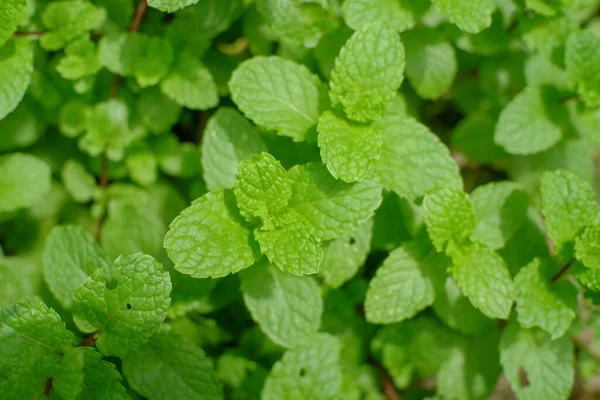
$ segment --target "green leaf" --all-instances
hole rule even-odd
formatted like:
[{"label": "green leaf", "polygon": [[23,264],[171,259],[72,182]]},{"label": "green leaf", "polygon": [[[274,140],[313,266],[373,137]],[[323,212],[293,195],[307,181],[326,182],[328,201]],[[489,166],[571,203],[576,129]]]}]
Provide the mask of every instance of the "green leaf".
[{"label": "green leaf", "polygon": [[516,321],[511,321],[503,332],[500,344],[500,350],[501,362],[504,368],[504,372],[512,389],[521,400],[533,399],[561,400],[567,398],[571,392],[574,380],[574,350],[570,336],[564,336],[553,341],[548,334],[538,329],[528,329],[520,328]]},{"label": "green leaf", "polygon": [[264,231],[258,228],[254,231],[254,235],[260,246],[261,250],[269,259],[273,263],[283,270],[296,275],[303,275],[314,274],[318,272],[320,263],[323,257],[323,252],[319,241],[314,236],[315,229],[308,220],[295,210],[291,209],[280,215],[279,214],[274,222],[274,229]]},{"label": "green leaf", "polygon": [[0,47],[2,47],[11,37],[23,20],[27,10],[27,0],[7,0],[0,11]]},{"label": "green leaf", "polygon": [[160,84],[160,88],[163,93],[172,100],[184,107],[194,110],[204,110],[215,107],[219,103],[219,98],[216,85],[210,72],[194,55],[187,51],[182,51],[176,53],[173,65],[166,76]]},{"label": "green leaf", "polygon": [[334,179],[323,165],[319,163],[311,163],[294,167],[288,171],[288,175],[292,190],[289,206],[293,208],[308,220],[314,228],[314,236],[322,240],[330,240],[352,231],[372,216],[381,203],[381,186],[376,182],[369,180],[364,180],[358,183],[350,184]]},{"label": "green leaf", "polygon": [[502,110],[496,127],[494,139],[496,144],[500,145],[508,152],[512,154],[529,155],[547,150],[556,144],[563,137],[562,129],[553,120],[551,115],[557,111],[551,109],[545,102],[541,88],[536,87],[529,87],[520,93]]},{"label": "green leaf", "polygon": [[11,212],[23,208],[29,208],[42,200],[49,192],[51,188],[51,171],[49,166],[44,162],[36,157],[28,154],[18,153],[12,153],[0,157],[0,212]]},{"label": "green leaf", "polygon": [[464,249],[464,253],[457,260],[453,260],[452,275],[463,292],[477,309],[490,318],[507,319],[511,310],[513,302],[513,283],[506,265],[502,258],[494,251],[488,247],[476,244]]},{"label": "green leaf", "polygon": [[570,80],[576,84],[578,92],[585,102],[588,107],[593,108],[600,106],[600,80],[598,76],[600,72],[600,39],[591,31],[582,30],[582,31],[573,32],[569,37],[566,43],[565,58],[566,69]]},{"label": "green leaf", "polygon": [[342,12],[344,20],[349,27],[356,30],[367,24],[378,21],[384,22],[391,28],[397,31],[402,32],[413,28],[420,18],[425,12],[430,4],[421,0],[346,0],[342,6]]},{"label": "green leaf", "polygon": [[165,318],[170,301],[171,284],[169,275],[157,261],[150,256],[139,253],[125,257],[119,257],[114,263],[114,272],[117,283],[116,288],[112,286],[108,278],[110,267],[98,268],[76,292],[73,307],[73,317],[78,328],[85,333],[93,333],[98,338],[96,342],[97,347],[104,355],[121,357],[147,342]]},{"label": "green leaf", "polygon": [[575,253],[578,260],[587,268],[596,270],[600,270],[600,225],[596,224],[586,228],[583,233],[576,238],[575,247]]},{"label": "green leaf", "polygon": [[234,191],[240,213],[250,222],[254,222],[255,216],[259,218],[265,230],[273,229],[274,219],[284,211],[292,194],[286,171],[272,155],[263,152],[241,162],[238,169],[236,181],[234,185]]},{"label": "green leaf", "polygon": [[216,277],[222,277],[239,271],[250,266],[255,262],[257,249],[252,239],[252,231],[248,229],[236,206],[233,193],[229,190],[219,190],[210,193],[196,200],[187,208],[170,224],[170,228],[165,238],[164,246],[178,271],[196,278]]},{"label": "green leaf", "polygon": [[382,118],[386,113],[389,102],[393,99],[404,78],[405,55],[403,46],[398,34],[382,22],[376,22],[364,26],[355,32],[342,48],[336,60],[334,69],[331,74],[330,89],[330,95],[333,106],[341,102],[348,117],[353,120],[365,122]]},{"label": "green leaf", "polygon": [[312,277],[299,277],[283,271],[265,262],[260,262],[241,273],[241,288],[245,304],[253,318],[259,325],[262,331],[274,342],[287,348],[293,348],[305,342],[319,330],[323,308],[323,302],[319,286]]},{"label": "green leaf", "polygon": [[4,308],[0,308],[0,367],[2,373],[0,377],[0,393],[7,398],[38,399],[43,392],[47,379],[53,375],[61,359],[61,355],[75,344],[75,336],[66,329],[64,324],[57,313],[38,300],[27,298],[20,302]]},{"label": "green leaf", "polygon": [[127,354],[123,360],[123,372],[129,383],[138,393],[145,397],[158,400],[202,398],[208,400],[223,400],[223,391],[222,386],[215,375],[213,365],[202,349],[191,342],[168,329],[160,328],[145,345]]},{"label": "green leaf", "polygon": [[[134,74],[137,82],[142,88],[156,85],[168,75],[171,77],[170,72],[174,57],[174,50],[171,44],[167,39],[161,37],[145,36],[141,36],[144,38],[142,47],[135,55],[135,63]],[[186,73],[196,67],[195,63],[191,63],[185,66]],[[181,64],[177,64],[175,68],[183,68]],[[199,80],[200,75],[196,76]]]},{"label": "green leaf", "polygon": [[341,346],[338,339],[328,334],[321,333],[315,336],[300,347],[288,351],[283,355],[282,359],[274,364],[268,376],[263,389],[261,399],[266,400],[278,400],[288,398],[317,399],[333,399],[340,392],[342,381],[342,375],[340,365],[340,358]]},{"label": "green leaf", "polygon": [[335,178],[348,182],[354,182],[362,180],[371,174],[379,158],[382,142],[379,130],[377,126],[353,123],[326,110],[321,116],[317,127],[318,133],[318,142],[322,159],[330,172]]},{"label": "green leaf", "polygon": [[364,308],[367,321],[378,324],[388,324],[400,322],[411,318],[434,302],[435,296],[434,287],[430,277],[432,269],[445,268],[445,258],[435,252],[429,243],[421,241],[406,242],[399,248],[391,252],[370,282],[366,297]]},{"label": "green leaf", "polygon": [[87,37],[81,37],[68,45],[65,50],[65,55],[59,61],[56,68],[59,73],[64,79],[77,80],[97,73],[102,67],[98,58],[95,44]]},{"label": "green leaf", "polygon": [[191,5],[195,4],[200,0],[148,0],[148,6],[152,7],[164,12],[171,13]]},{"label": "green leaf", "polygon": [[215,190],[223,188],[233,188],[236,176],[240,162],[248,159],[252,156],[268,150],[257,131],[237,110],[227,107],[221,107],[209,119],[203,136],[201,148],[202,154],[203,177],[209,190]]},{"label": "green leaf", "polygon": [[320,269],[320,273],[326,283],[332,288],[337,289],[355,276],[365,261],[371,248],[371,241],[373,226],[371,219],[362,224],[354,231],[343,235],[329,243],[325,249],[322,264]]},{"label": "green leaf", "polygon": [[413,119],[396,115],[389,115],[380,123],[383,144],[380,158],[376,168],[376,173],[385,187],[393,191],[400,196],[412,200],[419,198],[435,187],[441,185],[446,185],[462,189],[462,181],[458,167],[450,155],[449,151],[438,138],[425,126]]},{"label": "green leaf", "polygon": [[43,256],[44,277],[49,289],[64,307],[68,309],[72,307],[74,294],[78,289],[96,269],[108,267],[110,262],[106,254],[96,243],[92,237],[79,226],[68,225],[54,227],[48,236]]},{"label": "green leaf", "polygon": [[475,212],[476,224],[475,229],[471,237],[474,241],[482,243],[495,250],[503,248],[527,218],[528,200],[527,194],[520,186],[508,181],[491,183],[477,187],[471,194],[470,198]]},{"label": "green leaf", "polygon": [[555,266],[544,259],[537,258],[522,268],[514,279],[514,294],[518,316],[518,320],[522,328],[528,329],[537,326],[550,334],[553,340],[562,336],[566,333],[577,314],[577,289],[568,281],[553,282],[552,278],[557,272]]},{"label": "green leaf", "polygon": [[504,150],[494,142],[494,133],[496,125],[496,119],[487,113],[481,112],[475,112],[460,121],[453,133],[452,140],[452,145],[467,156],[469,160],[479,163],[488,163],[507,156]]},{"label": "green leaf", "polygon": [[85,103],[79,100],[72,100],[67,102],[61,107],[59,116],[58,127],[61,133],[67,137],[73,138],[77,137],[85,131],[87,127],[87,114],[91,111],[91,107]]},{"label": "green leaf", "polygon": [[90,174],[86,170],[77,160],[67,160],[63,166],[61,173],[61,178],[66,191],[76,202],[83,203],[89,202],[93,198],[94,192],[97,186],[95,178]]},{"label": "green leaf", "polygon": [[475,227],[475,214],[473,206],[467,194],[461,190],[447,186],[443,186],[433,190],[426,195],[423,202],[424,220],[429,235],[434,245],[438,251],[444,251],[449,245],[454,246],[459,246],[466,242],[473,232]]},{"label": "green leaf", "polygon": [[0,76],[4,77],[0,82],[0,120],[13,111],[22,99],[26,91],[30,84],[33,70],[33,48],[29,42],[23,38],[12,40],[2,47],[0,47]]},{"label": "green leaf", "polygon": [[96,7],[86,0],[65,2],[65,1],[52,2],[47,5],[42,13],[41,17],[42,23],[48,31],[43,35],[40,41],[41,46],[46,50],[53,51],[58,50],[64,47],[70,42],[99,26],[105,20],[106,12],[104,8]]},{"label": "green leaf", "polygon": [[44,133],[45,126],[40,115],[38,115],[39,109],[35,103],[27,99],[23,99],[15,110],[8,114],[4,119],[0,119],[0,151],[4,152],[13,151],[28,147],[37,142]]},{"label": "green leaf", "polygon": [[462,30],[469,33],[478,33],[491,25],[492,21],[492,14],[496,7],[496,3],[492,0],[432,0],[432,2],[439,11]]},{"label": "green leaf", "polygon": [[137,101],[137,111],[141,118],[143,125],[151,132],[157,134],[168,132],[178,122],[182,109],[180,105],[170,99],[161,92],[158,87],[152,87],[141,91]]},{"label": "green leaf", "polygon": [[587,226],[593,224],[598,218],[598,208],[595,195],[589,185],[574,173],[564,170],[557,170],[553,172],[546,172],[542,175],[541,184],[541,193],[543,205],[543,211],[548,235],[554,243],[556,249],[560,252],[565,244],[574,240],[577,235]]},{"label": "green leaf", "polygon": [[278,57],[265,57],[259,56],[244,62],[235,70],[229,83],[232,99],[243,113],[255,123],[269,130],[276,130],[279,135],[292,137],[295,141],[304,141],[307,137],[308,131],[316,125],[320,114],[322,99],[322,85],[318,77],[314,75],[305,67],[288,60]]},{"label": "green leaf", "polygon": [[12,304],[26,297],[35,295],[41,288],[43,282],[41,270],[37,264],[24,258],[13,257],[4,257],[0,248],[0,277],[3,277],[0,281],[0,307],[7,306]]},{"label": "green leaf", "polygon": [[406,51],[406,76],[421,98],[434,100],[438,99],[448,91],[453,84],[458,68],[454,47],[436,30],[428,28],[418,28],[401,35]]}]

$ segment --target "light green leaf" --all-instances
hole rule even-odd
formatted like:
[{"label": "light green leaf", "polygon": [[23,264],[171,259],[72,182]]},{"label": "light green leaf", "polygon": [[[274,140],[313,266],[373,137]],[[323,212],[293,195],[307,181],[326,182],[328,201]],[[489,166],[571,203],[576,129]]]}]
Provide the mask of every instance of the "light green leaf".
[{"label": "light green leaf", "polygon": [[23,208],[28,208],[39,202],[47,195],[51,188],[51,171],[49,166],[41,160],[31,155],[19,153],[12,153],[0,157],[0,212],[11,212]]},{"label": "light green leaf", "polygon": [[598,208],[595,195],[589,185],[574,173],[564,170],[557,170],[553,172],[546,172],[542,175],[541,184],[541,192],[545,221],[548,235],[553,241],[556,249],[560,252],[565,244],[574,240],[576,236],[587,226],[592,224],[598,219]]},{"label": "light green leaf", "polygon": [[341,389],[342,375],[340,364],[340,358],[341,346],[338,339],[328,334],[320,333],[300,347],[286,351],[281,360],[275,363],[268,376],[263,389],[261,399],[266,400],[275,400],[300,398],[305,399],[321,399],[325,400],[334,399]]},{"label": "light green leaf", "polygon": [[201,147],[202,155],[203,177],[209,190],[215,190],[223,188],[233,188],[236,176],[240,162],[248,159],[252,156],[268,150],[255,128],[235,109],[228,107],[221,107],[208,121],[204,133]]},{"label": "light green leaf", "polygon": [[173,64],[169,72],[160,84],[160,89],[164,94],[177,103],[187,108],[194,110],[204,110],[215,107],[219,103],[219,98],[216,85],[210,72],[194,55],[187,51],[176,52]]},{"label": "light green leaf", "polygon": [[508,319],[513,303],[513,283],[506,265],[502,258],[494,251],[488,247],[480,245],[473,245],[463,250],[464,254],[453,261],[452,274],[458,285],[474,306],[487,316],[491,318]]},{"label": "light green leaf", "polygon": [[478,33],[491,25],[492,21],[492,14],[496,7],[495,0],[431,0],[435,7],[453,23],[457,25],[460,29],[469,33]]},{"label": "light green leaf", "polygon": [[437,99],[446,93],[452,85],[458,69],[455,51],[452,45],[439,33],[435,30],[430,28],[418,28],[401,35],[406,51],[406,76],[421,98],[433,100]]},{"label": "light green leaf", "polygon": [[305,342],[320,329],[323,304],[320,287],[312,277],[300,277],[293,275],[265,262],[260,262],[241,273],[241,288],[245,304],[253,318],[268,337],[276,343],[287,348],[293,348]]},{"label": "light green leaf", "polygon": [[503,248],[527,218],[528,200],[527,193],[518,185],[508,181],[491,183],[477,187],[470,196],[473,206],[477,223],[471,238],[475,241],[485,244],[495,250]]},{"label": "light green leaf", "polygon": [[256,259],[257,248],[252,239],[252,231],[248,229],[236,206],[233,193],[229,190],[219,190],[205,195],[195,201],[178,216],[171,224],[164,242],[164,246],[178,271],[196,278],[221,277],[237,272],[252,265]]},{"label": "light green leaf", "polygon": [[199,398],[209,400],[223,400],[223,391],[222,386],[215,375],[213,364],[205,354],[203,350],[185,338],[178,335],[165,327],[158,330],[145,345],[127,354],[123,360],[123,372],[129,383],[135,390],[143,396],[155,400],[190,399]]},{"label": "light green leaf", "polygon": [[96,269],[108,267],[110,262],[106,254],[95,242],[91,235],[78,226],[67,225],[54,227],[48,236],[43,256],[44,277],[49,289],[65,308],[70,309],[73,303],[73,296],[77,290]]},{"label": "light green leaf", "polygon": [[83,203],[87,203],[93,198],[94,192],[97,186],[95,178],[90,174],[86,170],[77,160],[67,160],[63,166],[61,173],[61,178],[66,191],[76,202]]},{"label": "light green leaf", "polygon": [[318,142],[322,159],[330,172],[335,178],[348,182],[360,181],[371,174],[379,157],[382,144],[381,136],[378,127],[371,125],[353,123],[331,112],[327,111],[321,115],[317,128],[318,132]]},{"label": "light green leaf", "polygon": [[164,12],[171,13],[191,5],[195,4],[200,0],[148,0],[148,6],[152,7]]},{"label": "light green leaf", "polygon": [[0,9],[0,47],[2,47],[11,37],[23,20],[27,10],[27,0],[8,0],[3,2],[2,9]]},{"label": "light green leaf", "polygon": [[143,124],[151,133],[160,134],[167,132],[178,122],[182,109],[180,105],[170,99],[161,92],[158,87],[152,87],[141,91],[137,100],[137,111],[141,118]]},{"label": "light green leaf", "polygon": [[556,144],[563,137],[562,129],[552,119],[553,110],[545,103],[541,87],[528,87],[514,98],[501,112],[496,128],[494,137],[495,143],[501,146],[508,152],[512,154],[529,155],[547,150]]},{"label": "light green leaf", "polygon": [[262,252],[268,256],[269,260],[283,270],[296,275],[303,275],[314,274],[318,272],[320,263],[323,257],[323,253],[320,243],[314,236],[315,229],[308,220],[295,210],[289,209],[284,214],[279,214],[274,222],[274,229],[264,231],[258,228],[254,231],[254,235],[260,246]]},{"label": "light green leaf", "polygon": [[439,185],[446,185],[462,189],[462,179],[457,165],[451,157],[450,153],[437,136],[432,133],[428,128],[415,120],[397,115],[389,115],[378,123],[381,128],[382,140],[385,144],[381,150],[381,155],[376,170],[383,185],[397,194],[410,200],[415,200],[423,196],[430,190]]},{"label": "light green leaf", "polygon": [[[135,55],[134,74],[137,82],[142,88],[156,85],[167,76],[171,68],[174,58],[174,50],[171,44],[167,39],[157,36],[143,36],[142,46]],[[181,67],[180,63],[174,68]],[[190,67],[186,67],[186,71],[189,71]]]},{"label": "light green leaf", "polygon": [[106,19],[106,12],[104,8],[97,7],[85,0],[68,2],[62,1],[52,2],[47,5],[41,15],[42,23],[47,30],[40,40],[41,46],[46,50],[53,51],[58,50],[64,47],[70,42],[89,31],[99,26]]},{"label": "light green leaf", "polygon": [[65,50],[65,55],[59,61],[56,68],[60,75],[65,79],[76,80],[92,75],[96,74],[102,67],[97,56],[96,46],[89,37],[81,37],[68,45]]},{"label": "light green leaf", "polygon": [[157,261],[150,256],[139,253],[115,259],[113,272],[117,281],[114,289],[108,278],[110,267],[98,268],[76,292],[73,305],[73,317],[78,328],[85,333],[93,333],[98,338],[96,342],[97,347],[104,355],[121,357],[147,342],[165,318],[170,301],[171,284],[169,275]]},{"label": "light green leaf", "polygon": [[404,48],[398,34],[382,22],[376,22],[364,26],[354,33],[342,48],[336,60],[334,69],[331,74],[330,89],[330,95],[333,106],[341,102],[348,117],[354,120],[364,122],[379,119],[386,114],[388,104],[394,97],[404,78],[405,57]]},{"label": "light green leaf", "polygon": [[279,135],[292,137],[296,141],[302,141],[306,139],[309,130],[315,126],[319,118],[322,101],[322,85],[318,77],[310,72],[306,67],[279,57],[265,57],[259,56],[244,62],[235,70],[229,83],[232,99],[243,113],[255,123],[269,130],[276,130]]},{"label": "light green leaf", "polygon": [[314,236],[323,240],[330,240],[352,231],[372,216],[381,203],[381,185],[368,179],[358,183],[350,184],[334,179],[321,163],[312,163],[294,167],[287,172],[292,189],[292,193],[289,205],[308,220],[314,227]]},{"label": "light green leaf", "polygon": [[434,245],[438,251],[444,251],[448,245],[459,246],[469,239],[475,227],[475,214],[473,206],[467,194],[462,191],[462,190],[447,186],[443,186],[433,190],[426,195],[423,202],[424,220],[429,235]]},{"label": "light green leaf", "polygon": [[10,305],[19,301],[28,296],[34,296],[40,291],[43,284],[43,279],[41,271],[37,263],[30,261],[26,259],[13,256],[7,257],[2,255],[0,250],[0,307]]},{"label": "light green leaf", "polygon": [[234,191],[240,213],[250,222],[254,222],[257,216],[266,230],[272,229],[275,218],[284,211],[292,194],[286,171],[276,159],[270,154],[264,152],[241,162],[238,169],[234,186]]},{"label": "light green leaf", "polygon": [[586,228],[583,233],[576,238],[575,247],[575,253],[578,260],[587,268],[596,270],[600,270],[600,225],[596,224]]},{"label": "light green leaf", "polygon": [[71,100],[62,105],[60,110],[58,123],[58,127],[61,133],[67,137],[73,138],[77,137],[85,131],[87,127],[87,114],[91,111],[91,107],[85,103],[79,100]]},{"label": "light green leaf", "polygon": [[37,142],[45,132],[46,125],[42,122],[42,116],[38,114],[39,110],[38,106],[32,101],[28,99],[24,99],[19,104],[17,108],[7,115],[4,119],[0,119],[0,152],[15,151],[19,149],[25,148]]},{"label": "light green leaf", "polygon": [[145,186],[146,187],[156,182],[158,175],[158,165],[155,155],[147,145],[143,144],[140,144],[132,148],[125,157],[125,167],[131,180],[141,186]]},{"label": "light green leaf", "polygon": [[568,75],[571,81],[577,85],[578,92],[583,98],[587,106],[591,108],[597,108],[600,104],[600,38],[591,31],[582,30],[582,31],[573,32],[569,37],[566,43],[565,62]]},{"label": "light green leaf", "polygon": [[445,257],[436,253],[429,243],[421,241],[405,242],[401,247],[391,252],[370,282],[368,288],[364,307],[367,321],[378,324],[392,324],[411,318],[434,302],[435,296],[434,288],[430,275],[432,269],[445,268]]},{"label": "light green leaf", "polygon": [[563,336],[569,328],[577,313],[577,290],[569,281],[552,282],[552,278],[557,272],[555,266],[544,259],[537,258],[521,269],[514,279],[514,294],[518,316],[518,320],[522,328],[539,327],[550,334],[553,340]]},{"label": "light green leaf", "polygon": [[0,81],[0,120],[13,111],[22,99],[26,91],[30,84],[33,70],[33,48],[26,38],[16,38],[0,48],[0,76],[4,77]]},{"label": "light green leaf", "polygon": [[342,6],[342,12],[344,20],[349,27],[356,30],[367,24],[378,21],[384,22],[391,28],[400,32],[412,29],[429,6],[428,2],[420,0],[346,0]]},{"label": "light green leaf", "polygon": [[[511,321],[503,332],[500,344],[500,350],[501,362],[504,368],[504,372],[512,388],[520,400],[535,400],[539,399],[554,400],[562,400],[568,398],[574,383],[574,350],[570,336],[564,336],[553,341],[548,334],[537,328],[531,329],[520,328],[516,321]],[[525,377],[527,384],[522,383]]]}]

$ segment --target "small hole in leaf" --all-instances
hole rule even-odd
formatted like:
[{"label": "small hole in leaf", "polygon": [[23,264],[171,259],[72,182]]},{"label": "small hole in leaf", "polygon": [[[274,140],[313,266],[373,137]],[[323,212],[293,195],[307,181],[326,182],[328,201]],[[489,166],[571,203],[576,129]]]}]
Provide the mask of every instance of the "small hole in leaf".
[{"label": "small hole in leaf", "polygon": [[127,303],[126,307],[128,308],[126,309],[130,309],[128,310],[132,309],[132,305],[128,303]]},{"label": "small hole in leaf", "polygon": [[306,370],[303,368],[301,368],[299,372],[300,377],[304,377],[306,374]]},{"label": "small hole in leaf", "polygon": [[519,378],[519,382],[521,387],[524,388],[528,386],[529,386],[530,382],[529,382],[526,370],[522,367],[520,367],[518,372]]},{"label": "small hole in leaf", "polygon": [[351,237],[349,240],[349,244],[352,245],[356,243],[356,241],[354,237]]}]

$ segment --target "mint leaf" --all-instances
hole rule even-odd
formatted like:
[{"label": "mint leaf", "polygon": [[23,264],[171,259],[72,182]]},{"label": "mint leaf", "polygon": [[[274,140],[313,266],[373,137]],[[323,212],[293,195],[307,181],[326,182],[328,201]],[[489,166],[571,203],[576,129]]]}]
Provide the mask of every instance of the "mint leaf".
[{"label": "mint leaf", "polygon": [[17,153],[13,153],[0,157],[0,194],[0,212],[11,212],[23,208],[29,208],[42,200],[47,195],[51,188],[51,171],[48,165],[40,159],[28,154]]},{"label": "mint leaf", "polygon": [[381,127],[382,141],[385,145],[381,149],[381,155],[376,168],[376,173],[385,187],[393,191],[400,196],[413,200],[422,197],[430,190],[439,185],[447,185],[459,188],[462,187],[462,180],[457,166],[451,157],[449,151],[435,135],[425,126],[411,118],[394,115],[389,115],[377,124]]},{"label": "mint leaf", "polygon": [[328,169],[335,178],[348,182],[360,181],[371,174],[379,157],[379,151],[382,145],[380,133],[376,126],[361,124],[355,124],[326,110],[321,116],[317,127],[318,133],[318,142],[322,159]]},{"label": "mint leaf", "polygon": [[559,170],[552,172],[546,172],[542,175],[541,184],[541,193],[543,205],[543,210],[548,236],[553,240],[556,250],[560,252],[565,244],[574,240],[576,236],[587,226],[595,222],[598,217],[598,208],[594,194],[589,185],[574,173],[564,170]]},{"label": "mint leaf", "polygon": [[3,4],[3,8],[0,11],[0,47],[2,47],[11,37],[24,18],[27,8],[27,0],[8,0]]},{"label": "mint leaf", "polygon": [[71,2],[53,2],[48,4],[45,8],[41,16],[42,23],[48,31],[42,37],[40,42],[42,47],[47,50],[58,50],[64,47],[70,42],[87,32],[97,27],[105,20],[106,12],[103,8],[96,7],[86,0]]},{"label": "mint leaf", "polygon": [[412,317],[433,303],[435,298],[434,287],[430,277],[430,269],[444,268],[444,257],[436,254],[434,249],[426,242],[414,241],[405,243],[399,248],[391,252],[370,282],[365,301],[365,312],[367,321],[372,323],[385,324],[397,323]]},{"label": "mint leaf", "polygon": [[204,134],[201,148],[202,154],[203,176],[209,190],[214,190],[224,188],[233,188],[236,176],[240,162],[248,159],[252,156],[267,150],[266,146],[256,130],[237,110],[227,107],[221,107],[208,120]]},{"label": "mint leaf", "polygon": [[[542,398],[550,400],[557,400],[567,398],[571,392],[574,380],[574,351],[571,339],[565,336],[555,340],[551,340],[548,334],[538,329],[522,329],[515,321],[511,321],[503,332],[500,344],[500,355],[505,374],[514,392],[522,399],[535,399]],[[526,379],[527,385],[522,384],[523,375]]]},{"label": "mint leaf", "polygon": [[294,209],[308,220],[314,228],[314,236],[322,240],[330,240],[352,231],[372,216],[381,203],[381,186],[372,180],[364,180],[358,183],[350,184],[334,179],[322,164],[312,163],[293,167],[288,172],[288,176],[292,190],[289,206]]},{"label": "mint leaf", "polygon": [[180,117],[182,109],[180,105],[170,99],[161,92],[158,87],[152,87],[141,91],[139,96],[136,109],[141,118],[143,125],[151,132],[157,134],[161,134],[169,131],[178,121]]},{"label": "mint leaf", "polygon": [[469,239],[475,227],[475,214],[473,206],[468,196],[462,191],[452,187],[444,186],[433,190],[426,195],[423,201],[424,221],[431,240],[438,251],[443,251],[449,246],[459,246]]},{"label": "mint leaf", "polygon": [[67,46],[65,50],[65,56],[61,58],[56,68],[64,79],[77,80],[91,75],[95,75],[102,68],[98,58],[95,44],[87,37],[83,37],[74,41]]},{"label": "mint leaf", "polygon": [[522,268],[514,279],[514,294],[519,324],[524,328],[539,327],[549,333],[553,340],[563,336],[569,328],[576,315],[577,305],[577,290],[572,284],[566,281],[552,282],[552,278],[557,272],[555,266],[543,259],[537,258]]},{"label": "mint leaf", "polygon": [[123,360],[123,372],[130,385],[143,396],[154,399],[193,398],[200,398],[210,400],[216,400],[223,399],[222,387],[215,375],[213,364],[201,349],[185,338],[178,335],[165,327],[158,330],[145,345],[127,354]]},{"label": "mint leaf", "polygon": [[462,30],[469,33],[478,33],[491,25],[492,21],[491,16],[496,7],[494,0],[472,0],[468,1],[458,0],[431,0],[435,6],[443,15],[447,16],[450,21],[458,26]]},{"label": "mint leaf", "polygon": [[43,258],[44,277],[49,289],[65,308],[70,309],[73,304],[73,296],[79,288],[96,269],[109,267],[109,261],[104,251],[98,246],[90,235],[78,226],[67,225],[54,227],[47,238]]},{"label": "mint leaf", "polygon": [[197,3],[199,0],[148,0],[148,5],[159,10],[164,12],[171,13],[178,10]]},{"label": "mint leaf", "polygon": [[17,302],[28,296],[34,296],[39,289],[42,282],[42,275],[40,269],[37,264],[28,260],[16,257],[6,257],[2,255],[0,250],[0,276],[3,278],[0,281],[0,307],[7,306]]},{"label": "mint leaf", "polygon": [[331,74],[330,89],[330,95],[333,105],[341,103],[346,113],[350,119],[363,122],[379,119],[385,115],[388,104],[394,97],[403,80],[405,60],[404,48],[398,34],[382,22],[376,22],[362,27],[353,34],[342,48],[336,60],[334,69]]},{"label": "mint leaf", "polygon": [[600,39],[593,32],[584,30],[577,32],[573,32],[569,37],[566,43],[565,58],[566,69],[570,80],[576,84],[578,92],[583,98],[587,106],[593,108],[600,106],[600,79],[598,79],[600,56]]},{"label": "mint leaf", "polygon": [[85,203],[92,200],[96,186],[96,181],[94,177],[86,171],[86,170],[77,160],[67,160],[63,166],[61,172],[61,176],[65,189],[72,199],[81,203]]},{"label": "mint leaf", "polygon": [[222,277],[239,271],[252,265],[256,259],[256,246],[252,244],[252,231],[248,229],[236,206],[233,193],[229,190],[219,190],[208,194],[196,200],[187,208],[171,223],[164,242],[164,246],[178,271],[199,278],[214,277]]},{"label": "mint leaf", "polygon": [[0,81],[0,121],[15,109],[23,97],[30,84],[33,70],[33,48],[29,42],[23,38],[19,38],[9,42],[0,48],[0,76],[6,77]]},{"label": "mint leaf", "polygon": [[255,217],[259,218],[265,230],[273,229],[274,219],[285,210],[291,195],[291,187],[288,180],[286,171],[272,155],[264,152],[241,162],[238,169],[236,181],[234,185],[234,191],[240,213],[250,222],[254,222]]},{"label": "mint leaf", "polygon": [[496,126],[496,119],[488,113],[484,112],[476,112],[469,115],[458,124],[453,133],[452,140],[452,145],[458,150],[466,155],[470,161],[481,163],[489,163],[508,156],[503,149],[494,142],[494,133]]},{"label": "mint leaf", "polygon": [[296,142],[306,140],[308,131],[316,125],[320,113],[322,97],[321,93],[322,85],[318,77],[314,75],[305,67],[288,60],[278,57],[255,57],[250,60],[244,62],[235,70],[229,83],[229,87],[233,100],[242,112],[255,123],[269,130],[276,130],[279,135],[292,137]]},{"label": "mint leaf", "polygon": [[342,12],[344,20],[349,27],[356,30],[367,24],[378,21],[384,22],[391,28],[400,32],[412,29],[428,8],[427,2],[416,0],[346,0],[342,6]]},{"label": "mint leaf", "polygon": [[253,318],[259,325],[264,333],[276,343],[287,348],[293,348],[305,342],[319,330],[323,308],[320,288],[314,279],[310,277],[298,277],[273,266],[265,262],[260,262],[241,273],[241,288],[245,304]]},{"label": "mint leaf", "polygon": [[576,238],[575,247],[575,253],[578,260],[587,268],[596,270],[600,270],[600,226],[596,224],[586,228],[583,233]]},{"label": "mint leaf", "polygon": [[266,380],[261,396],[262,400],[277,400],[286,398],[321,399],[332,399],[340,392],[342,381],[342,375],[340,365],[340,356],[341,346],[338,339],[328,334],[321,333],[314,336],[302,346],[286,351],[281,360],[275,363]]},{"label": "mint leaf", "polygon": [[[166,38],[147,36],[141,36],[144,40],[141,42],[142,46],[136,54],[136,60],[134,68],[134,73],[137,82],[142,88],[152,86],[157,84],[166,77],[170,70],[174,59],[174,50],[170,42]],[[183,68],[187,71],[191,70],[192,63],[183,67],[182,66],[181,60],[178,60],[181,64],[176,64],[178,68]]]},{"label": "mint leaf", "polygon": [[170,301],[171,284],[169,275],[155,259],[147,255],[140,253],[125,257],[119,257],[114,263],[114,276],[116,289],[109,280],[109,267],[98,268],[75,293],[73,308],[74,321],[81,332],[92,333],[98,338],[96,344],[98,349],[105,355],[122,357],[130,351],[135,349],[147,342],[165,318]]}]

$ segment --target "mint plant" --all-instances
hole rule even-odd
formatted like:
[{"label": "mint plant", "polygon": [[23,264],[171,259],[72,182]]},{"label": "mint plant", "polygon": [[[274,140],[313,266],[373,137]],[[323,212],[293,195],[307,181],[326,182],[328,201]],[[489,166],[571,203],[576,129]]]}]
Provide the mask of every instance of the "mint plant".
[{"label": "mint plant", "polygon": [[394,400],[399,399],[470,400],[496,398],[560,400],[598,396],[597,376],[600,371],[600,210],[598,202],[597,159],[600,142],[600,0],[3,0],[0,5],[0,399]]}]

